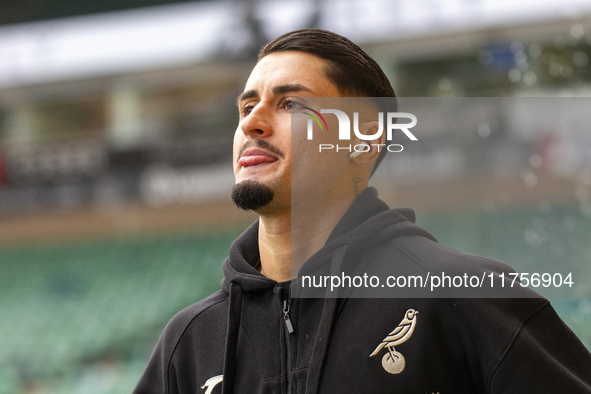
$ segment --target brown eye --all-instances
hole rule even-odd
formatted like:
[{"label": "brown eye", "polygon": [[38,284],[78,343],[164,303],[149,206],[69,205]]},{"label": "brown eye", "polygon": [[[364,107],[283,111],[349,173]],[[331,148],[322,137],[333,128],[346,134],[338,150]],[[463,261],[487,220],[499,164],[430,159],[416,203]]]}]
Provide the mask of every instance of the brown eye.
[{"label": "brown eye", "polygon": [[282,105],[282,108],[290,112],[293,112],[301,109],[302,107],[298,102],[290,99],[288,99],[284,101]]},{"label": "brown eye", "polygon": [[243,108],[242,112],[243,116],[247,116],[251,113],[254,108],[254,105],[245,105]]}]

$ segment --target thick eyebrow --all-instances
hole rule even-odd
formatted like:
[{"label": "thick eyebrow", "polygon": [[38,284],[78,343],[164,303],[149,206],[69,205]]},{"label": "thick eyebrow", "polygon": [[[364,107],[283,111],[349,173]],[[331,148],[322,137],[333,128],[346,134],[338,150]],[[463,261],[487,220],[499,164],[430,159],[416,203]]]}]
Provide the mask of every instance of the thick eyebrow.
[{"label": "thick eyebrow", "polygon": [[288,93],[291,92],[306,91],[314,94],[313,90],[303,85],[299,84],[289,84],[287,85],[281,85],[273,88],[273,93],[277,95],[278,94]]},{"label": "thick eyebrow", "polygon": [[259,95],[257,91],[253,90],[249,90],[242,93],[237,97],[236,101],[236,105],[239,107],[240,102],[251,98],[255,98],[259,97]]},{"label": "thick eyebrow", "polygon": [[[315,93],[312,89],[300,84],[288,84],[286,85],[281,85],[277,86],[272,89],[273,94],[277,95],[286,93],[302,91],[306,91],[311,93]],[[249,90],[240,94],[237,98],[236,102],[238,107],[241,101],[246,100],[252,98],[256,98],[260,96],[256,90]]]}]

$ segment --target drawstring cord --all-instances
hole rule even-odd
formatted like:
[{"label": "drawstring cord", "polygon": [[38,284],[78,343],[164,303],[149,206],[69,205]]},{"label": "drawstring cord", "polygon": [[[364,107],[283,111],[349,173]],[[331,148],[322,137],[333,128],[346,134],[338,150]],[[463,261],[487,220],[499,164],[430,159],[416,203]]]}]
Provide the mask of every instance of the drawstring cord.
[{"label": "drawstring cord", "polygon": [[232,394],[234,390],[236,371],[236,360],[241,317],[242,301],[242,290],[240,285],[231,281],[229,293],[229,305],[228,326],[224,363],[222,387],[222,394]]},{"label": "drawstring cord", "polygon": [[[337,295],[327,293],[322,311],[319,325],[306,383],[305,394],[314,394],[318,392],[322,370],[328,348],[329,338],[336,318],[337,310]],[[342,264],[349,245],[344,245],[336,250],[333,255],[330,272],[331,277],[337,274],[342,270]]]}]

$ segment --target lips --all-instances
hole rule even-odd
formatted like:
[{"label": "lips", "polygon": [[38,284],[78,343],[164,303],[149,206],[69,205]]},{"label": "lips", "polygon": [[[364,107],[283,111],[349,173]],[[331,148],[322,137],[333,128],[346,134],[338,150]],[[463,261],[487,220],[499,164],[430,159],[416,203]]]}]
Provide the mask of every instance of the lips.
[{"label": "lips", "polygon": [[277,161],[276,157],[270,153],[264,150],[260,149],[247,149],[242,155],[237,163],[243,167],[247,167],[267,163],[271,163]]}]

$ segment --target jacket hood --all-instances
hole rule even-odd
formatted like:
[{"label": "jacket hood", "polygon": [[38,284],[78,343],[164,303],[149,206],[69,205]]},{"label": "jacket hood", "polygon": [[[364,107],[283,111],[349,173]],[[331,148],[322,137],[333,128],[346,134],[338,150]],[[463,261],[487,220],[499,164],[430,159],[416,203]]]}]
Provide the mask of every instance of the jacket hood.
[{"label": "jacket hood", "polygon": [[264,276],[255,268],[259,261],[258,236],[259,221],[257,220],[252,224],[231,244],[228,257],[223,264],[223,269],[224,277],[221,283],[223,291],[229,292],[230,283],[238,283],[244,292],[272,289],[277,282]]},{"label": "jacket hood", "polygon": [[[337,224],[322,249],[315,253],[303,266],[301,272],[314,272],[329,264],[335,251],[347,245],[348,252],[371,247],[389,239],[405,235],[420,235],[437,241],[430,233],[415,224],[415,214],[413,210],[408,208],[390,209],[386,203],[379,199],[376,189],[368,187],[356,200],[343,217]],[[261,275],[255,267],[259,261],[258,240],[258,228],[259,224],[258,219],[242,233],[231,245],[229,255],[223,266],[224,278],[222,282],[222,289],[228,293],[231,282],[237,283],[246,292],[272,289],[276,285],[275,281]]]},{"label": "jacket hood", "polygon": [[[368,187],[356,200],[335,227],[324,246],[305,263],[300,272],[315,272],[321,270],[327,270],[332,273],[342,270],[346,256],[373,246],[386,239],[404,235],[421,235],[434,239],[432,235],[414,224],[415,216],[411,209],[399,209],[389,210],[388,206],[378,198],[376,190]],[[274,280],[262,276],[255,267],[259,261],[258,238],[259,221],[256,221],[231,244],[229,256],[223,264],[224,277],[221,288],[229,295],[228,326],[226,344],[222,390],[224,394],[233,393],[236,368],[236,358],[242,306],[242,292],[272,290],[277,284]],[[337,298],[326,296],[319,320],[319,325],[309,368],[305,392],[311,394],[317,392],[327,351],[327,346],[337,312]]]}]

